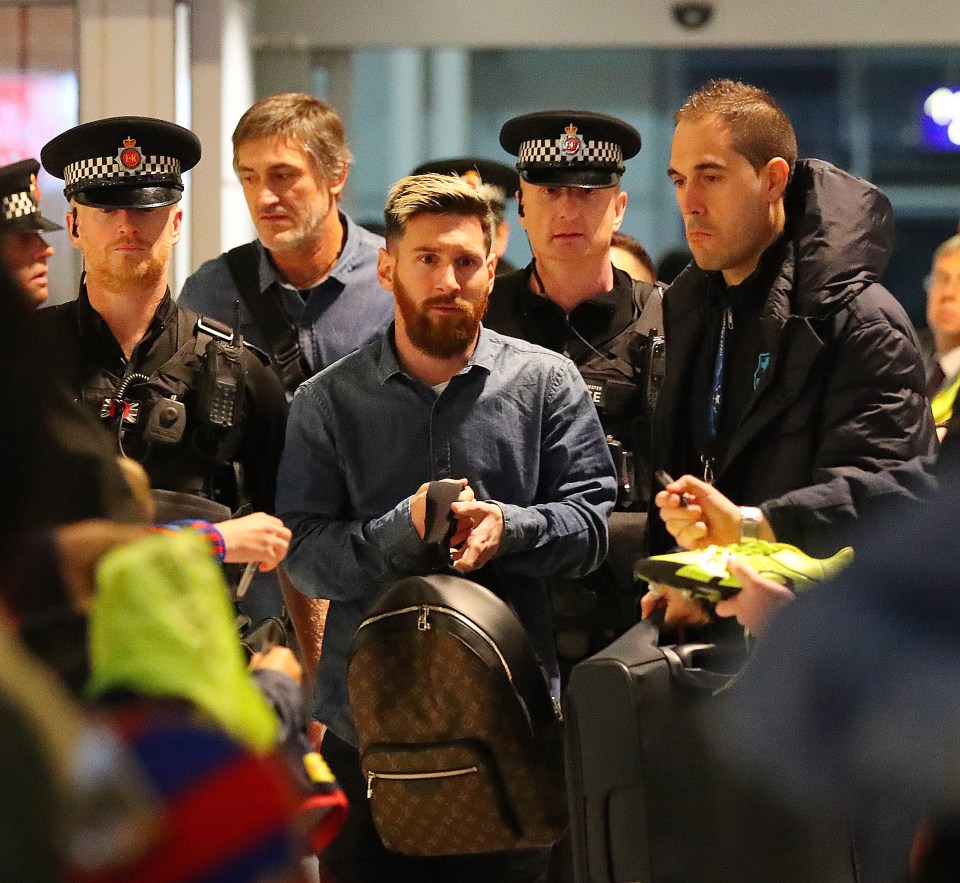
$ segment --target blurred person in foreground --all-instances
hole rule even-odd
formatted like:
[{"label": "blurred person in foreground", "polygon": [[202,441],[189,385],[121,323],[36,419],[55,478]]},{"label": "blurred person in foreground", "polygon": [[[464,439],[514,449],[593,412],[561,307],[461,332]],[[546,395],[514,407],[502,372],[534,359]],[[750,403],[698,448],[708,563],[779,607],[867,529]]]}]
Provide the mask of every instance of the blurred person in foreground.
[{"label": "blurred person in foreground", "polygon": [[124,741],[144,772],[159,802],[153,842],[133,862],[98,874],[77,876],[84,883],[125,883],[147,879],[195,881],[214,879],[268,883],[299,881],[294,792],[279,759],[271,754],[279,732],[279,721],[249,674],[236,634],[226,583],[203,541],[188,533],[151,536],[108,552],[97,569],[97,588],[90,615],[91,678],[85,690],[102,717]]},{"label": "blurred person in foreground", "polygon": [[[33,301],[0,264],[0,409],[19,418],[0,421],[0,458],[16,467],[0,471],[0,686],[0,831],[0,868],[5,879],[43,883],[63,880],[63,866],[69,861],[98,866],[87,847],[94,841],[100,844],[99,856],[108,862],[125,860],[138,853],[155,818],[152,793],[144,785],[140,771],[110,734],[91,722],[55,676],[19,643],[23,635],[42,645],[47,637],[57,661],[82,653],[82,647],[61,650],[64,641],[83,638],[75,629],[61,627],[72,617],[74,598],[79,608],[92,596],[92,567],[105,550],[144,532],[137,527],[101,520],[62,525],[64,517],[102,515],[107,509],[99,480],[112,472],[119,489],[124,485],[110,458],[99,459],[83,442],[84,419],[58,419],[67,400],[57,396],[49,378],[32,370],[37,349],[32,322]],[[88,493],[80,503],[57,505],[59,494]],[[72,445],[66,448],[56,430],[71,426]],[[77,670],[76,686],[84,673]]]},{"label": "blurred person in foreground", "polygon": [[[950,557],[960,507],[960,489],[955,472],[946,476],[939,497],[888,519],[859,549],[855,564],[833,582],[767,613],[753,658],[730,693],[731,707],[724,720],[723,739],[744,774],[789,801],[819,814],[828,806],[854,813],[872,833],[864,879],[895,883],[909,879],[941,883],[955,880],[960,862],[960,785],[957,746],[960,735],[960,611],[958,587]],[[752,573],[740,574],[752,592],[768,581]],[[916,824],[925,820],[908,861]]]}]

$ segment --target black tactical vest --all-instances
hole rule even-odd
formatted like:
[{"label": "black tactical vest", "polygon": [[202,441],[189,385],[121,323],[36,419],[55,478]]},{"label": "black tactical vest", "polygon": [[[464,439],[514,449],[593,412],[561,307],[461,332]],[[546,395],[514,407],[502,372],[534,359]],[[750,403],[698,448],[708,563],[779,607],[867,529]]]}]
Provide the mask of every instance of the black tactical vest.
[{"label": "black tactical vest", "polygon": [[[227,429],[214,425],[199,404],[199,386],[203,379],[206,346],[212,340],[230,338],[229,328],[181,308],[176,313],[177,326],[168,358],[148,375],[139,373],[133,361],[122,378],[96,363],[95,357],[74,335],[70,335],[73,353],[60,355],[68,360],[68,385],[79,392],[83,402],[113,437],[117,453],[130,457],[143,465],[154,489],[209,500],[235,513],[246,504],[242,471],[235,457],[241,441],[242,413],[236,426]],[[63,313],[67,322],[76,318]],[[180,517],[193,517],[185,511]]]},{"label": "black tactical vest", "polygon": [[586,350],[575,362],[591,394],[607,438],[617,471],[619,491],[617,511],[646,511],[651,492],[649,474],[651,425],[653,412],[665,369],[665,348],[662,333],[662,290],[656,286],[637,281],[633,290],[638,318],[599,350]]}]

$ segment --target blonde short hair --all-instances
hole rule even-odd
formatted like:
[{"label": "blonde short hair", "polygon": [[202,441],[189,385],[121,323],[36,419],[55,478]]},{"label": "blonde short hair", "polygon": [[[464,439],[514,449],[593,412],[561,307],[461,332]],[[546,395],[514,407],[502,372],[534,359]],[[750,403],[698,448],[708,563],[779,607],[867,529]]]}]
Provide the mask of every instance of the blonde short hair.
[{"label": "blonde short hair", "polygon": [[395,239],[403,235],[410,220],[420,214],[452,215],[474,217],[480,222],[483,231],[485,247],[489,255],[493,240],[495,220],[493,211],[484,196],[460,178],[451,175],[425,174],[405,177],[392,186],[389,192],[384,213],[385,221],[385,237],[389,246]]},{"label": "blonde short hair", "polygon": [[935,264],[942,257],[948,256],[955,253],[960,252],[960,235],[954,235],[939,245],[933,255],[932,263]]}]

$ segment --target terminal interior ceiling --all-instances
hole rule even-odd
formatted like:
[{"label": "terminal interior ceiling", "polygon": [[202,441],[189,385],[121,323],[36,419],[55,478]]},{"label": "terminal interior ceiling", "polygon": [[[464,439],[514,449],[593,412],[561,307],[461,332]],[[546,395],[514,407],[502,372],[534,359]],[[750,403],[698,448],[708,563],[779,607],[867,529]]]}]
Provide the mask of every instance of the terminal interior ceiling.
[{"label": "terminal interior ceiling", "polygon": [[[289,89],[310,91],[333,102],[345,119],[354,160],[344,208],[360,221],[378,222],[388,186],[419,163],[444,156],[469,154],[510,161],[497,142],[500,125],[513,115],[535,109],[578,107],[614,113],[639,128],[644,149],[630,164],[622,182],[630,197],[624,230],[642,241],[655,259],[683,242],[682,227],[667,175],[673,112],[692,89],[714,75],[740,78],[770,89],[796,125],[801,155],[822,157],[881,186],[892,199],[897,218],[898,244],[885,281],[919,324],[923,321],[923,279],[934,247],[956,230],[960,204],[960,146],[931,138],[923,100],[939,87],[960,94],[960,55],[951,47],[660,48],[464,48],[460,47],[314,48],[308,38],[294,48],[258,36],[249,34],[251,84],[240,85],[231,105],[229,70],[222,77],[221,153],[227,150],[233,124],[251,98]],[[86,117],[83,103],[82,2],[77,4],[0,4],[0,158],[4,163],[37,153],[46,139]],[[217,214],[194,206],[194,251],[182,247],[178,277],[220,249],[249,237],[251,228],[230,221],[239,213],[222,206],[216,241],[211,246],[196,230]],[[196,64],[171,65],[178,120],[196,124],[207,110],[189,79],[198,77]],[[51,263],[53,302],[72,298],[79,269],[65,240],[51,239],[58,252]],[[215,168],[220,187],[237,197],[229,159],[211,167],[216,146],[204,137],[205,159],[193,177]],[[514,213],[509,258],[516,264],[526,263],[529,253]],[[45,176],[39,181],[53,217],[64,211],[55,182]],[[197,55],[201,46],[194,28],[193,38],[175,39],[175,52]],[[144,75],[146,59],[132,56],[125,68],[133,81]],[[179,26],[190,30],[190,6],[180,5]],[[199,15],[202,0],[195,0],[192,14]],[[111,79],[98,87],[109,96]]]}]

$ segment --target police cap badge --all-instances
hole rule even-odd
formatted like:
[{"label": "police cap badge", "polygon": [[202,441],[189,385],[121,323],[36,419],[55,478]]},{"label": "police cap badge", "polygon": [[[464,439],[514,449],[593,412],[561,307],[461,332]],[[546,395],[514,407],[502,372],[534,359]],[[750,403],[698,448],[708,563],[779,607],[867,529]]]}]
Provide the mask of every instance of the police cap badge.
[{"label": "police cap badge", "polygon": [[200,141],[191,131],[175,124],[154,118],[128,116],[104,119],[81,124],[55,137],[41,151],[43,166],[51,174],[64,180],[66,197],[80,204],[101,208],[154,208],[173,204],[180,200],[183,191],[182,174],[196,165],[201,155]]},{"label": "police cap badge", "polygon": [[536,185],[587,188],[591,189],[613,187],[618,183],[625,169],[624,161],[636,155],[641,148],[641,138],[636,129],[620,119],[604,114],[581,111],[562,110],[537,112],[514,117],[506,122],[500,131],[500,144],[506,151],[518,157],[517,170],[523,180]]}]

